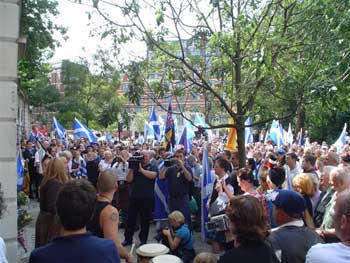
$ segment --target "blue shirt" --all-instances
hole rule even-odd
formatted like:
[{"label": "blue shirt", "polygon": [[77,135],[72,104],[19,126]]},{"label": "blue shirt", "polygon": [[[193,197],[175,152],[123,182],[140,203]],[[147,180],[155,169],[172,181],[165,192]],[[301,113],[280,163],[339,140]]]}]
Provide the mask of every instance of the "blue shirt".
[{"label": "blue shirt", "polygon": [[60,237],[56,238],[47,245],[33,250],[30,256],[29,262],[32,263],[81,263],[120,263],[119,254],[113,241],[111,240],[95,237],[91,233],[87,232],[88,233]]},{"label": "blue shirt", "polygon": [[189,249],[187,250],[193,249],[193,241],[191,233],[187,225],[185,224],[183,224],[180,228],[176,230],[175,237],[177,237],[181,238],[180,247],[178,248],[180,248]]}]

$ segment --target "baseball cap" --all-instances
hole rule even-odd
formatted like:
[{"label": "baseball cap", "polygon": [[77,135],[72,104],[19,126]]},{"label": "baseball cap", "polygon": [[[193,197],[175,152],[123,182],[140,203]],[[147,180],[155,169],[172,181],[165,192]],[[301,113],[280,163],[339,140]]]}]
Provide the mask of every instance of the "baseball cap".
[{"label": "baseball cap", "polygon": [[281,209],[287,214],[291,217],[296,218],[300,218],[305,210],[306,206],[304,198],[298,193],[290,190],[276,190],[273,194],[272,192],[270,199],[275,206]]},{"label": "baseball cap", "polygon": [[278,154],[285,155],[286,153],[286,151],[282,148],[278,149],[277,152]]}]

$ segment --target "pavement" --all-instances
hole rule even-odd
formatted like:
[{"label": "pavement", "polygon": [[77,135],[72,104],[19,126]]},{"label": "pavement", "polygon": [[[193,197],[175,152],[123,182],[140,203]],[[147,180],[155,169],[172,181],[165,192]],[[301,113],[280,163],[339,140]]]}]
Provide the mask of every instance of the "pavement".
[{"label": "pavement", "polygon": [[[29,257],[31,252],[35,246],[35,222],[40,210],[38,201],[30,200],[28,206],[28,210],[29,214],[33,217],[33,219],[30,224],[25,227],[24,231],[25,245],[27,249],[26,253],[23,248],[18,245],[17,256],[18,254],[18,262],[25,263],[29,262]],[[202,242],[201,237],[199,232],[194,232],[194,246],[197,254],[201,252],[211,252],[211,247],[206,242]],[[148,242],[146,243],[157,243],[157,241],[152,237],[156,236],[156,229],[155,224],[151,224]],[[119,229],[119,235],[122,242],[124,239],[124,229]],[[138,243],[138,235],[136,232],[134,235],[134,241],[137,247]],[[137,257],[134,251],[135,257],[135,261],[136,263]],[[128,246],[127,249],[130,250],[132,246]],[[123,259],[121,262],[125,262]]]}]

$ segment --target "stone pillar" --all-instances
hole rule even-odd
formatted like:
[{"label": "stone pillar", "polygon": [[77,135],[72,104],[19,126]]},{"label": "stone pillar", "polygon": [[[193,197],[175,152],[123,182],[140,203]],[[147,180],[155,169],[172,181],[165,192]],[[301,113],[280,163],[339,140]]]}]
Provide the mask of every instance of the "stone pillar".
[{"label": "stone pillar", "polygon": [[20,8],[17,0],[0,0],[0,146],[0,182],[4,193],[4,197],[7,208],[0,222],[0,236],[5,240],[7,249],[7,256],[8,262],[17,262],[16,254],[17,248],[17,198],[16,185],[17,181],[16,166],[16,126],[17,104],[17,56],[18,50],[17,41],[19,33],[19,16]]}]

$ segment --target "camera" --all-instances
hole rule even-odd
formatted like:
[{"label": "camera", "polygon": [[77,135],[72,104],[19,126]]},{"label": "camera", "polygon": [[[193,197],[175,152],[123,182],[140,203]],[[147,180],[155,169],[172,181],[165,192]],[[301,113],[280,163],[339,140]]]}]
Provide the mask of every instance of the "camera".
[{"label": "camera", "polygon": [[136,170],[140,169],[139,168],[139,164],[142,163],[144,157],[142,157],[144,156],[140,154],[136,154],[132,156],[128,159],[129,169]]},{"label": "camera", "polygon": [[170,157],[165,159],[164,160],[164,167],[170,167],[178,163],[178,160],[176,158]]},{"label": "camera", "polygon": [[208,221],[205,225],[206,230],[209,232],[220,232],[229,230],[229,226],[230,222],[229,218],[224,214],[216,216],[210,218],[209,223]]}]

